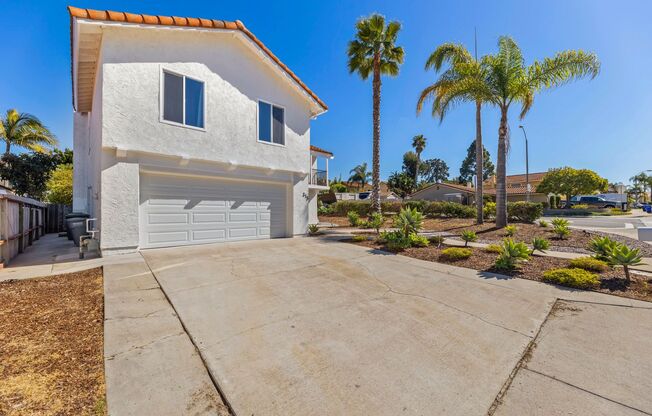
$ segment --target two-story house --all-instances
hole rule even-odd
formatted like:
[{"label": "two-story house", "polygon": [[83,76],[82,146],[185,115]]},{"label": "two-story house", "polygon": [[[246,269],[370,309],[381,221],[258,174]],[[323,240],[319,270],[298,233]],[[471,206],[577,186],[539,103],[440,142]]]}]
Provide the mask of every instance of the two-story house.
[{"label": "two-story house", "polygon": [[74,177],[73,210],[87,212],[97,220],[103,255],[146,248],[292,236],[305,233],[308,224],[317,218],[317,192],[328,187],[327,161],[333,154],[310,145],[310,120],[327,111],[327,105],[240,22],[178,17],[156,16],[84,9],[70,7],[74,122]]}]

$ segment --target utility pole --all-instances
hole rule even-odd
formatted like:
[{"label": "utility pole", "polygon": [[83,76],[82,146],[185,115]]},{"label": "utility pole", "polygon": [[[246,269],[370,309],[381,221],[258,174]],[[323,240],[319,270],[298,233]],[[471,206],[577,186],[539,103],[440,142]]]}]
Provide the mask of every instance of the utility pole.
[{"label": "utility pole", "polygon": [[525,144],[526,166],[526,201],[530,203],[530,193],[529,172],[529,164],[528,145],[528,141],[526,131],[523,125],[519,125],[519,128],[523,131],[525,140]]}]

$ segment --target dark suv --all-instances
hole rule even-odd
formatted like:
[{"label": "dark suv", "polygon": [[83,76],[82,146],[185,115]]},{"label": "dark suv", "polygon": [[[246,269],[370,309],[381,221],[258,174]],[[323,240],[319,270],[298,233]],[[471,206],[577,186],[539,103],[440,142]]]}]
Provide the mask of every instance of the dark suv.
[{"label": "dark suv", "polygon": [[577,196],[572,198],[571,197],[570,206],[581,204],[582,205],[587,205],[592,208],[614,208],[618,207],[622,204],[617,201],[610,201],[598,196]]}]

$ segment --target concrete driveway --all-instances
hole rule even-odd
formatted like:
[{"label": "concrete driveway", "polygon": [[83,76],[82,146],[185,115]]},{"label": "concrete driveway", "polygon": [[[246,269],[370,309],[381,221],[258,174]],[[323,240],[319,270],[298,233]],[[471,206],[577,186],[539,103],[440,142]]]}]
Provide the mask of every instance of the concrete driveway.
[{"label": "concrete driveway", "polygon": [[[464,269],[373,251],[349,244],[310,238],[285,239],[151,250],[142,253],[229,404],[237,415],[405,415],[564,414],[575,409],[592,409],[592,414],[652,414],[650,354],[652,350],[652,305],[601,294],[571,291],[520,279],[507,279]],[[568,337],[568,314],[583,336]],[[540,360],[536,345],[545,334],[545,350]],[[637,343],[622,337],[636,335]],[[593,309],[610,308],[597,315]],[[560,307],[559,298],[570,300]],[[578,365],[575,357],[586,355]],[[608,375],[609,382],[598,382]]]}]

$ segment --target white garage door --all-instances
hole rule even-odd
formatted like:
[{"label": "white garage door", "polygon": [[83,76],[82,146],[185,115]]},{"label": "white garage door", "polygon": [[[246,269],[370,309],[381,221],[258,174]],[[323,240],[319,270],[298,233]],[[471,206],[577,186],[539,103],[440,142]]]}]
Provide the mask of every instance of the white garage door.
[{"label": "white garage door", "polygon": [[284,185],[186,177],[150,174],[141,174],[140,219],[140,245],[144,248],[210,243],[227,241],[281,237],[286,236],[286,220],[287,214],[286,189]]}]

